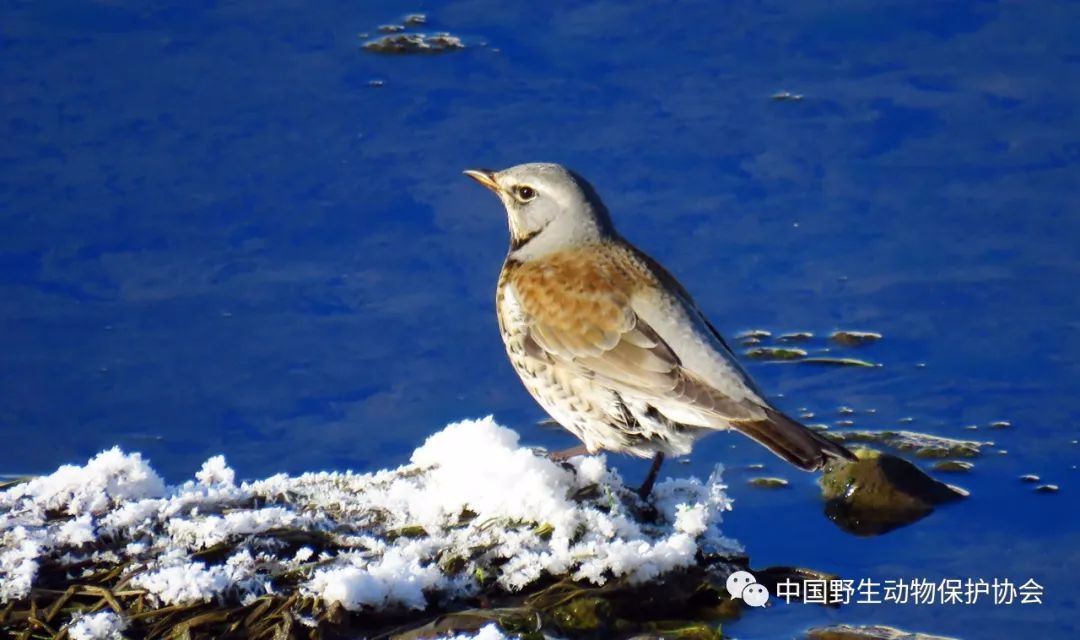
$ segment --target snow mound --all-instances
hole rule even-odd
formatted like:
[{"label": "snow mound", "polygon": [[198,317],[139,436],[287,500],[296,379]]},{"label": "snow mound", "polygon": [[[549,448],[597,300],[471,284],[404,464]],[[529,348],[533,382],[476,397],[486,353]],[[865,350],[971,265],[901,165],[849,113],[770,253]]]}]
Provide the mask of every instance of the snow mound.
[{"label": "snow mound", "polygon": [[[192,480],[169,488],[139,454],[112,449],[97,455],[83,467],[65,466],[52,474],[0,492],[0,603],[25,598],[45,570],[65,572],[71,581],[123,564],[127,587],[144,590],[153,607],[213,601],[248,603],[261,596],[300,593],[355,611],[428,608],[495,587],[513,593],[548,575],[602,584],[615,577],[639,583],[694,564],[698,551],[739,552],[740,547],[720,533],[721,514],[731,506],[718,470],[705,482],[692,478],[665,480],[657,485],[649,505],[643,504],[601,456],[581,456],[561,465],[520,444],[517,434],[488,418],[454,423],[432,436],[412,454],[410,465],[369,473],[309,473],[296,477],[281,475],[239,484],[221,456],[210,458]],[[125,620],[96,614],[72,622],[71,637],[119,637]]]}]

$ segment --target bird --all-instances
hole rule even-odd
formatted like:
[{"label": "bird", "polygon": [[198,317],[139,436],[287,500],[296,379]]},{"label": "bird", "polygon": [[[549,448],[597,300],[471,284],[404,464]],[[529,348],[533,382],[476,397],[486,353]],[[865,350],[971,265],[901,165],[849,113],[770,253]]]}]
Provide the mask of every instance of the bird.
[{"label": "bird", "polygon": [[666,456],[688,455],[697,439],[718,430],[733,430],[745,434],[796,467],[809,471],[823,468],[831,459],[854,460],[853,453],[778,410],[757,387],[724,339],[683,286],[661,264],[620,236],[595,188],[580,175],[556,163],[526,163],[502,170],[470,169],[463,173],[496,194],[506,210],[511,242],[495,288],[498,326],[510,362],[531,396],[557,422],[583,443],[567,455],[608,451],[652,459],[650,470],[638,493],[648,496]]}]

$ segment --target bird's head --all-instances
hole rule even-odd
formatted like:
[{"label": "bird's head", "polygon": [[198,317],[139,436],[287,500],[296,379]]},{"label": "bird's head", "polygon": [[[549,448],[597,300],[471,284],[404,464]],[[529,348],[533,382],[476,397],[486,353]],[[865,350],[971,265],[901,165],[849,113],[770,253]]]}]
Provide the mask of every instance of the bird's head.
[{"label": "bird's head", "polygon": [[615,233],[607,210],[591,186],[584,179],[560,165],[544,163],[531,163],[519,165],[499,171],[479,170],[465,170],[465,174],[492,191],[500,198],[507,212],[511,238],[511,252],[524,257],[537,256],[596,242]]}]

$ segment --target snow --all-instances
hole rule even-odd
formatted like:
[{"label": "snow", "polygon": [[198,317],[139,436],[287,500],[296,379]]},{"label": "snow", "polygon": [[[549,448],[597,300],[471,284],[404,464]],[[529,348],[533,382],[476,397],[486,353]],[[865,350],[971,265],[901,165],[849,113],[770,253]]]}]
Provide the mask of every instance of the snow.
[{"label": "snow", "polygon": [[127,624],[123,618],[110,610],[104,610],[98,612],[81,616],[77,618],[68,630],[70,637],[74,640],[120,640],[124,637],[121,632],[126,628]]},{"label": "snow", "polygon": [[[656,485],[652,499],[657,518],[642,521],[643,505],[602,456],[579,456],[562,465],[519,443],[519,435],[488,418],[452,423],[417,448],[407,466],[370,473],[324,472],[291,477],[282,474],[236,485],[236,475],[221,455],[208,459],[190,482],[168,487],[140,455],[110,448],[80,466],[70,466],[0,493],[0,603],[27,597],[42,565],[72,566],[76,577],[107,565],[129,562],[130,586],[145,590],[153,606],[219,601],[245,602],[286,588],[341,605],[351,611],[421,609],[475,593],[491,581],[508,592],[519,590],[550,574],[601,584],[618,576],[638,583],[693,564],[699,551],[740,551],[740,546],[720,533],[721,514],[730,507],[719,469],[705,482],[695,478],[666,479]],[[101,613],[74,621],[83,637],[119,637],[120,629]],[[491,640],[504,637],[492,626],[475,637]],[[281,532],[307,532],[300,544]],[[284,574],[300,577],[284,587],[277,579]]]},{"label": "snow", "polygon": [[490,624],[483,627],[475,634],[462,634],[451,636],[445,636],[445,640],[509,640],[509,637],[503,634],[495,624]]}]

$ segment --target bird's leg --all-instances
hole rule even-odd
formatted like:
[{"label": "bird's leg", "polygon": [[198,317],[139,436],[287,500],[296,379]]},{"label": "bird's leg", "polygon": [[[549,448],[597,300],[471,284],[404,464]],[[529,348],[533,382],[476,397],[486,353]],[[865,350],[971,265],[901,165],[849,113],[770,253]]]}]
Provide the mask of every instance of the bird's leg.
[{"label": "bird's leg", "polygon": [[657,452],[652,461],[649,472],[643,483],[637,491],[638,495],[643,499],[648,497],[652,490],[665,457],[664,452]]},{"label": "bird's leg", "polygon": [[547,457],[554,462],[563,462],[573,457],[590,453],[585,445],[578,445],[578,446],[556,452],[549,453]]}]

